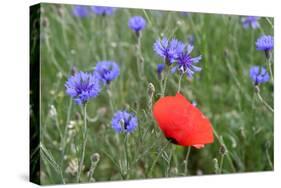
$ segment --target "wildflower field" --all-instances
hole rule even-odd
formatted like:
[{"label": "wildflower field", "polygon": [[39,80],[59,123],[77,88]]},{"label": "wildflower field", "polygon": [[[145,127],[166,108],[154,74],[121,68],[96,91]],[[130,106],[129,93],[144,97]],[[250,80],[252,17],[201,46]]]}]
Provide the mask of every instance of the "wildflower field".
[{"label": "wildflower field", "polygon": [[[273,18],[148,10],[89,6],[41,4],[37,12],[40,16],[40,33],[33,33],[31,24],[31,56],[33,41],[40,40],[40,63],[40,87],[40,131],[33,133],[39,135],[40,142],[31,155],[31,166],[40,165],[40,170],[31,167],[31,173],[35,173],[40,184],[56,184],[157,178],[266,171],[273,170],[274,163],[273,154],[273,90],[274,86],[273,77]],[[35,116],[31,105],[31,119]],[[40,153],[40,159],[36,158],[34,153]]]}]

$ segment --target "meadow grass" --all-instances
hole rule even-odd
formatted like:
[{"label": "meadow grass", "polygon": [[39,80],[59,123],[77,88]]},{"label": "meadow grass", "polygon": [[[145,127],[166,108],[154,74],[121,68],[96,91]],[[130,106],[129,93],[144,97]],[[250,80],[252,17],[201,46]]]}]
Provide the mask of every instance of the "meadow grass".
[{"label": "meadow grass", "polygon": [[[40,55],[41,73],[41,97],[40,162],[41,166],[40,175],[42,184],[76,183],[79,163],[81,156],[84,134],[84,109],[78,105],[66,94],[64,85],[71,73],[73,66],[82,71],[92,71],[98,61],[107,60],[112,60],[118,63],[120,67],[120,76],[110,84],[110,94],[104,87],[98,97],[89,101],[87,105],[87,141],[83,165],[81,169],[80,182],[153,178],[222,173],[228,173],[251,172],[273,170],[273,115],[259,99],[255,92],[255,88],[249,77],[249,68],[253,65],[262,65],[267,67],[264,53],[255,49],[255,41],[261,34],[269,34],[273,35],[272,18],[263,18],[259,20],[261,28],[255,29],[243,29],[240,16],[193,13],[186,15],[176,12],[119,8],[112,16],[98,16],[94,14],[82,18],[72,15],[72,5],[42,4],[41,9]],[[196,73],[192,81],[185,76],[181,77],[181,92],[190,102],[196,102],[197,106],[210,120],[217,136],[213,144],[208,144],[202,149],[189,148],[175,145],[168,142],[157,125],[151,113],[151,104],[158,100],[161,94],[161,83],[156,71],[157,64],[164,62],[153,52],[153,43],[163,35],[171,38],[175,37],[188,43],[188,37],[194,35],[195,41],[193,54],[197,55],[202,54],[203,58],[199,64],[203,71]],[[118,134],[111,128],[111,120],[116,110],[127,110],[134,113],[138,118],[138,128],[131,134]],[[147,22],[147,27],[142,31],[140,40],[136,37],[135,33],[128,28],[128,19],[135,15],[143,16]],[[273,82],[260,85],[260,94],[269,105],[273,107]],[[175,95],[178,88],[179,74],[171,74],[167,80],[165,95]],[[150,82],[155,86],[155,93],[151,102],[147,90]],[[91,159],[94,153],[99,156],[98,162]]]}]

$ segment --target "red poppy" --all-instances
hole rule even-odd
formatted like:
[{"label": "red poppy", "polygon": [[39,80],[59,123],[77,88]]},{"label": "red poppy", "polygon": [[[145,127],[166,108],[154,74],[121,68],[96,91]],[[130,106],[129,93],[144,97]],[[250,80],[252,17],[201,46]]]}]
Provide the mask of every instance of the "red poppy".
[{"label": "red poppy", "polygon": [[154,105],[153,110],[153,114],[160,128],[163,132],[167,139],[176,144],[184,146],[192,146],[198,149],[204,147],[204,144],[208,144],[213,142],[213,131],[212,126],[208,118],[204,116],[202,112],[188,101],[184,96],[177,92],[176,96],[167,96],[159,99]]}]

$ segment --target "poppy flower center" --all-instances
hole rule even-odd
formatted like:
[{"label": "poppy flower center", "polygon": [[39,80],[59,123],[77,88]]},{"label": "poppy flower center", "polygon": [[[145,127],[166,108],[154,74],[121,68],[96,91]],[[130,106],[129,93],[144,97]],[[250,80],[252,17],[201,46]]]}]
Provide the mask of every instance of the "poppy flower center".
[{"label": "poppy flower center", "polygon": [[171,137],[166,137],[168,141],[174,144],[179,144],[176,139],[175,139]]}]

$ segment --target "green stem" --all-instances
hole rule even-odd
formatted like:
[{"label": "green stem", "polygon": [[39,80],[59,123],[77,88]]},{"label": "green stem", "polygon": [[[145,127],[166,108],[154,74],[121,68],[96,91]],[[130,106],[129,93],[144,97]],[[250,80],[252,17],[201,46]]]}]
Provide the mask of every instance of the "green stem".
[{"label": "green stem", "polygon": [[272,28],[273,30],[274,28],[274,26],[271,20],[267,17],[265,17],[267,22],[269,23]]},{"label": "green stem", "polygon": [[177,93],[178,92],[180,92],[181,88],[181,82],[183,75],[182,73],[179,78],[178,87]]},{"label": "green stem", "polygon": [[161,97],[164,97],[165,96],[166,84],[167,86],[167,81],[169,74],[169,68],[166,68],[165,71],[163,82],[162,90],[161,95]]},{"label": "green stem", "polygon": [[173,145],[171,145],[170,150],[169,158],[168,159],[168,163],[166,171],[166,177],[169,177],[169,173],[171,168],[171,163],[174,151],[173,152],[173,148],[174,150]]},{"label": "green stem", "polygon": [[62,182],[62,184],[66,184],[65,183],[63,172],[61,168],[60,170],[60,175]]},{"label": "green stem", "polygon": [[64,168],[64,159],[66,144],[66,140],[67,130],[70,119],[71,112],[72,106],[72,100],[71,98],[69,104],[68,108],[67,115],[66,123],[64,131],[63,138],[61,142],[62,151],[61,152],[61,165],[60,165],[63,170]]},{"label": "green stem", "polygon": [[49,36],[46,41],[46,45],[50,59],[50,60],[54,65],[57,70],[57,71],[61,72],[63,76],[68,77],[65,75],[67,75],[64,71],[62,67],[61,67],[55,57],[54,51],[53,49],[55,48],[50,45]]},{"label": "green stem", "polygon": [[87,115],[86,107],[87,109],[87,105],[85,102],[84,107],[84,127],[82,137],[83,142],[82,149],[81,157],[78,169],[77,177],[77,181],[78,183],[80,182],[80,178],[84,162],[85,154],[86,145],[87,141],[87,117],[86,113]]},{"label": "green stem", "polygon": [[112,94],[110,88],[110,87],[109,85],[107,89],[108,99],[111,110],[112,114],[114,111],[114,109],[112,101]]},{"label": "green stem", "polygon": [[224,159],[224,155],[226,154],[222,154],[221,157],[220,165],[219,169],[219,173],[222,173],[223,163]]},{"label": "green stem", "polygon": [[87,117],[87,121],[92,122],[96,122],[98,120],[99,116],[97,114],[95,117],[91,117],[87,114],[86,113]]},{"label": "green stem", "polygon": [[125,132],[124,144],[124,148],[125,160],[124,165],[125,163],[125,170],[126,168],[125,173],[123,171],[123,175],[124,179],[127,179],[128,171],[129,167],[128,169],[128,148],[127,144],[128,136]]},{"label": "green stem", "polygon": [[187,151],[185,159],[185,165],[184,174],[187,175],[189,174],[188,169],[188,162],[190,154],[191,148],[191,146],[189,146],[187,150]]},{"label": "green stem", "polygon": [[268,149],[266,149],[266,157],[270,166],[271,169],[273,169],[273,164],[270,158],[270,156],[268,152]]},{"label": "green stem", "polygon": [[[107,57],[106,51],[107,37],[108,37],[107,32],[105,32],[105,36],[104,34],[100,37],[102,37],[102,57],[105,61]],[[101,23],[103,31],[105,31],[109,30],[106,28],[106,20],[105,16],[102,16],[101,20],[102,24]]]},{"label": "green stem", "polygon": [[138,33],[136,33],[137,37],[136,52],[137,50],[137,60],[138,66],[137,64],[138,69],[139,79],[142,80],[146,77],[142,76],[144,75],[144,58],[142,54],[141,47],[141,43],[142,33],[140,32]]},{"label": "green stem", "polygon": [[88,182],[91,182],[91,178],[92,179],[96,168],[99,161],[95,162],[91,162],[91,165],[88,177]]},{"label": "green stem", "polygon": [[150,175],[155,167],[156,164],[158,160],[167,146],[169,145],[169,142],[167,142],[162,148],[155,159],[154,160],[148,172],[148,175]]},{"label": "green stem", "polygon": [[269,70],[272,83],[274,83],[273,70],[272,72],[271,62],[271,58],[272,60],[271,54],[268,55],[271,57],[267,58],[266,59],[266,60]]},{"label": "green stem", "polygon": [[63,136],[62,132],[60,128],[59,121],[57,116],[56,114],[55,123],[55,124],[58,130],[60,138],[60,140],[63,140]]},{"label": "green stem", "polygon": [[221,147],[222,145],[225,149],[226,150],[224,155],[225,155],[234,173],[235,171],[236,173],[236,170],[233,163],[231,158],[229,154],[227,146],[225,145],[223,141],[219,136],[214,128],[213,129],[214,134],[220,145]]},{"label": "green stem", "polygon": [[[264,100],[262,96],[261,96],[259,91],[257,91],[257,95],[259,99],[268,109],[269,110],[273,113],[274,113],[274,109]],[[257,85],[256,87],[258,87]]]},{"label": "green stem", "polygon": [[[250,52],[250,62],[253,63],[254,63],[254,54],[255,50],[254,45],[251,45]],[[255,41],[254,37],[254,33],[255,35],[253,28],[251,31],[251,41],[254,42]]]}]

